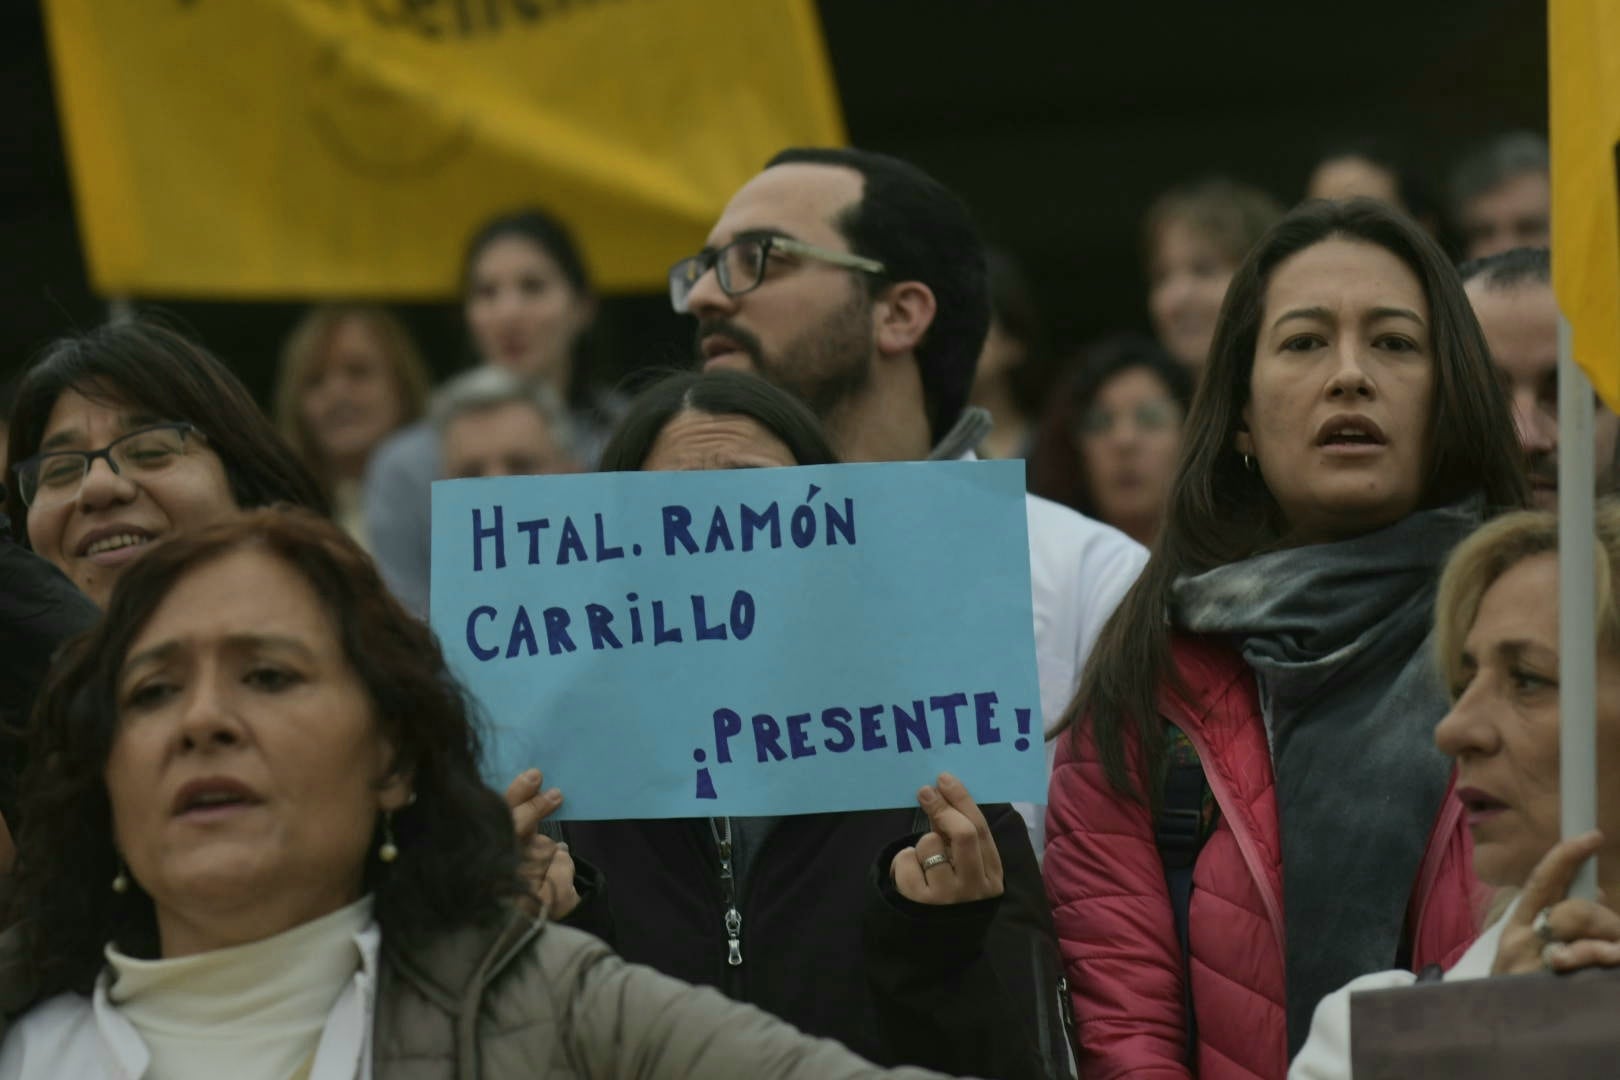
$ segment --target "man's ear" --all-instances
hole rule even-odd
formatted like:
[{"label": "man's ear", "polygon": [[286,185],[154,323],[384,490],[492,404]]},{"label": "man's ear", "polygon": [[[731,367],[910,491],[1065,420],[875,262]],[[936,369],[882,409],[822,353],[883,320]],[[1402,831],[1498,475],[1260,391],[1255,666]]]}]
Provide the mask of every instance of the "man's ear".
[{"label": "man's ear", "polygon": [[933,291],[921,281],[905,281],[891,285],[874,304],[876,345],[880,353],[886,356],[896,356],[914,351],[923,339],[935,318],[937,306]]}]

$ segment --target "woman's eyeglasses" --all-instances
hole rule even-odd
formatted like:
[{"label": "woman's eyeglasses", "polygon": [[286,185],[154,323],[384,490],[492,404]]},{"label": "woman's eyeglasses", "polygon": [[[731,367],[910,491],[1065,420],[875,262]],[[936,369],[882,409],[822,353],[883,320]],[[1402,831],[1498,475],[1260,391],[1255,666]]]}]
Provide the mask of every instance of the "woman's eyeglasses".
[{"label": "woman's eyeglasses", "polygon": [[67,450],[46,452],[24,460],[15,467],[19,493],[27,507],[59,505],[76,498],[94,460],[105,459],[115,475],[136,478],[161,471],[187,452],[188,438],[203,438],[194,426],[186,421],[154,425],[130,432],[114,440],[102,449],[93,451]]},{"label": "woman's eyeglasses", "polygon": [[1173,401],[1162,400],[1141,403],[1128,412],[1118,412],[1097,408],[1091,409],[1084,413],[1074,430],[1075,436],[1094,437],[1107,435],[1128,416],[1139,431],[1153,433],[1179,426],[1181,419],[1181,410]]}]

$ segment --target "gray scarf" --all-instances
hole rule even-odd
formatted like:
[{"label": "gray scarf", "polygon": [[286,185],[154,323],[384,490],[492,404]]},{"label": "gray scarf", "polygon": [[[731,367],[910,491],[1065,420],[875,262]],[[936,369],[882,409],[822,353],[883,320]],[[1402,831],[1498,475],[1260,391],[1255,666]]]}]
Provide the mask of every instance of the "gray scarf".
[{"label": "gray scarf", "polygon": [[1255,674],[1273,762],[1280,827],[1286,937],[1285,964],[1290,1057],[1303,1044],[1317,1001],[1355,976],[1396,966],[1409,900],[1449,778],[1452,763],[1433,744],[1433,728],[1450,707],[1430,654],[1432,607],[1440,567],[1451,549],[1481,522],[1481,502],[1473,498],[1453,506],[1414,513],[1393,526],[1352,540],[1270,552],[1179,580],[1172,590],[1172,619],[1181,628],[1230,640]]}]

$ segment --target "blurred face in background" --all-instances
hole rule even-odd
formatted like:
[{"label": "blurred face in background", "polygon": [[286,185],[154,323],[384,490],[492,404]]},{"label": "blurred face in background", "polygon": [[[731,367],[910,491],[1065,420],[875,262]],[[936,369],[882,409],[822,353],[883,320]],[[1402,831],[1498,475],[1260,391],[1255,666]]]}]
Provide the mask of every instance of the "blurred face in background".
[{"label": "blurred face in background", "polygon": [[1467,259],[1477,259],[1519,247],[1547,247],[1550,242],[1550,182],[1547,174],[1537,169],[1519,173],[1463,204],[1458,211],[1459,225],[1464,236]]},{"label": "blurred face in background", "polygon": [[523,401],[510,401],[484,408],[468,410],[456,416],[446,425],[442,439],[442,452],[445,477],[450,479],[484,477],[536,475],[577,471],[577,465],[555,437],[550,426],[538,408]]},{"label": "blurred face in background", "polygon": [[327,343],[323,361],[314,366],[299,398],[302,418],[324,459],[339,471],[357,476],[376,444],[402,424],[406,415],[405,393],[383,343],[362,319],[349,318],[338,324]]},{"label": "blurred face in background", "polygon": [[1169,496],[1180,448],[1183,417],[1181,407],[1162,380],[1146,367],[1124,369],[1103,383],[1089,409],[1081,416],[1073,436],[1098,517],[1145,544],[1151,544],[1158,531]]},{"label": "blurred face in background", "polygon": [[544,378],[560,390],[566,389],[574,342],[595,317],[594,301],[578,291],[547,251],[523,236],[507,233],[488,242],[474,259],[468,277],[465,315],[471,336],[483,360],[521,376]]},{"label": "blurred face in background", "polygon": [[1307,184],[1305,198],[1312,199],[1345,200],[1357,197],[1368,197],[1404,209],[1400,196],[1397,178],[1386,169],[1357,155],[1325,159],[1314,170]]},{"label": "blurred face in background", "polygon": [[[1551,285],[1532,281],[1502,287],[1488,286],[1481,277],[1467,282],[1465,289],[1488,344],[1492,359],[1508,395],[1519,443],[1525,455],[1534,505],[1539,509],[1556,510],[1558,497],[1558,454],[1557,305]],[[1599,404],[1594,415],[1594,462],[1598,491],[1611,491],[1614,480],[1614,458],[1620,418]]]},{"label": "blurred face in background", "polygon": [[1184,218],[1171,217],[1159,228],[1149,272],[1149,308],[1156,336],[1173,357],[1197,373],[1205,366],[1221,304],[1236,266],[1209,236]]}]

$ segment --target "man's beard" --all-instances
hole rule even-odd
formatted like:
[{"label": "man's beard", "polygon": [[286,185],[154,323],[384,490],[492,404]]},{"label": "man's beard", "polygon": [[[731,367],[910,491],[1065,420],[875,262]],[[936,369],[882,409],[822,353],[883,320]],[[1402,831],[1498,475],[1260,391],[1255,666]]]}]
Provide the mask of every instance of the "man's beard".
[{"label": "man's beard", "polygon": [[773,355],[767,355],[758,337],[737,325],[720,319],[700,321],[696,336],[697,362],[703,364],[702,342],[708,335],[719,334],[734,341],[749,357],[755,374],[802,399],[825,424],[841,407],[867,390],[872,378],[870,300],[858,294],[826,320],[823,325],[806,332]]}]

